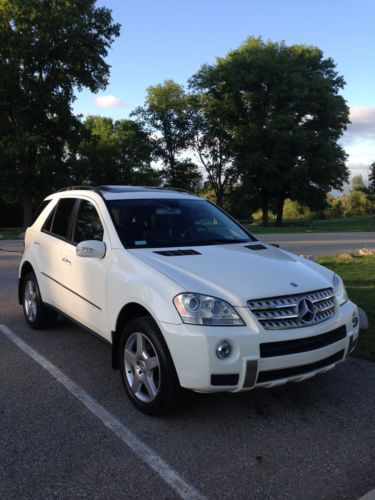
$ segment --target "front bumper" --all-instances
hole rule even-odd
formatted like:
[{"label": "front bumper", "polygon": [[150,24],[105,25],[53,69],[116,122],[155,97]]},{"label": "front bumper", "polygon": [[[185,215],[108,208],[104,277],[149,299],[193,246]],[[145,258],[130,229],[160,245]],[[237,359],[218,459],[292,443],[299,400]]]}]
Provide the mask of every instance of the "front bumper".
[{"label": "front bumper", "polygon": [[[242,327],[213,327],[163,323],[159,324],[172,356],[181,386],[195,391],[204,392],[228,391],[235,392],[260,387],[271,387],[291,381],[301,381],[328,370],[346,359],[355,346],[359,331],[359,325],[353,326],[353,315],[358,316],[358,308],[348,300],[343,306],[337,307],[334,317],[320,324],[299,328],[280,330],[264,330],[257,322],[247,307],[237,308],[246,325]],[[216,346],[224,339],[229,340],[232,345],[232,353],[229,358],[221,360],[216,357]]]}]

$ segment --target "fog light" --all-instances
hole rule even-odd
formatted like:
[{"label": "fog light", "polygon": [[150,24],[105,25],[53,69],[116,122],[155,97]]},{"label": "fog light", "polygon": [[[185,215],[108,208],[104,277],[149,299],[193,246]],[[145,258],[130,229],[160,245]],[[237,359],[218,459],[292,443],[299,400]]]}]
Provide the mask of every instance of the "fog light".
[{"label": "fog light", "polygon": [[228,358],[231,354],[232,350],[232,347],[229,341],[225,340],[223,340],[217,345],[216,350],[216,354],[219,359],[224,359]]},{"label": "fog light", "polygon": [[354,328],[357,327],[358,323],[359,323],[359,319],[357,315],[353,314],[352,320],[352,324]]}]

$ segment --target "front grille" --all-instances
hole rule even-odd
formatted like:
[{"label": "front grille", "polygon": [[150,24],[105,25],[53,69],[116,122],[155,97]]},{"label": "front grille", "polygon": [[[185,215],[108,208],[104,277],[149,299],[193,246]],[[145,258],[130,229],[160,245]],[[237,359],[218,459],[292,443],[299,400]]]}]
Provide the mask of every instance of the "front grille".
[{"label": "front grille", "polygon": [[344,325],[333,330],[320,335],[305,338],[282,341],[262,343],[260,345],[260,354],[262,358],[266,358],[301,353],[325,347],[346,338],[346,326]]},{"label": "front grille", "polygon": [[[248,301],[248,306],[257,319],[264,328],[269,330],[276,329],[286,329],[304,327],[323,322],[334,316],[335,312],[335,296],[332,288],[325,289],[306,293],[252,300]],[[315,312],[314,316],[311,320],[307,321],[301,318],[298,311],[299,302],[305,299],[313,304]]]},{"label": "front grille", "polygon": [[259,372],[257,380],[257,383],[267,382],[279,379],[286,378],[303,374],[325,367],[342,360],[344,355],[345,350],[342,350],[329,357],[313,363],[305,365],[273,370]]}]

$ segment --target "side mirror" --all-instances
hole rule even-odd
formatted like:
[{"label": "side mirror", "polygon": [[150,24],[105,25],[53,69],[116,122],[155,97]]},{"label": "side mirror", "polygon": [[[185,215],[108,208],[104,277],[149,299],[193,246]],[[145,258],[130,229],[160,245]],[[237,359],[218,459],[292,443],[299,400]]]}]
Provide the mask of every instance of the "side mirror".
[{"label": "side mirror", "polygon": [[86,240],[88,241],[83,241],[78,244],[76,248],[76,255],[80,257],[97,258],[101,259],[105,256],[106,250],[106,246],[104,242],[95,240]]}]

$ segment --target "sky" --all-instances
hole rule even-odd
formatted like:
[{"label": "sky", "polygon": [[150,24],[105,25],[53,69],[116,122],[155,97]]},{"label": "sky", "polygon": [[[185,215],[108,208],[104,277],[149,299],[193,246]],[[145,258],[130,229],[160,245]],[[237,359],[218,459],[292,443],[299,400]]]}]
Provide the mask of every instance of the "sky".
[{"label": "sky", "polygon": [[350,124],[341,141],[348,155],[348,164],[352,175],[360,174],[367,179],[369,165],[375,161],[375,0],[159,0],[98,0],[97,4],[111,9],[114,20],[122,25],[120,37],[116,39],[108,55],[107,62],[112,66],[108,87],[97,94],[84,91],[78,94],[74,106],[74,112],[86,116],[90,114],[109,116],[115,119],[127,118],[134,108],[144,104],[147,88],[171,78],[182,85],[205,63],[213,64],[216,57],[224,56],[231,50],[236,48],[250,36],[261,36],[264,40],[285,41],[287,45],[304,44],[317,46],[322,49],[325,57],[331,57],[336,63],[339,74],[343,75],[346,82],[342,94],[350,108]]}]

